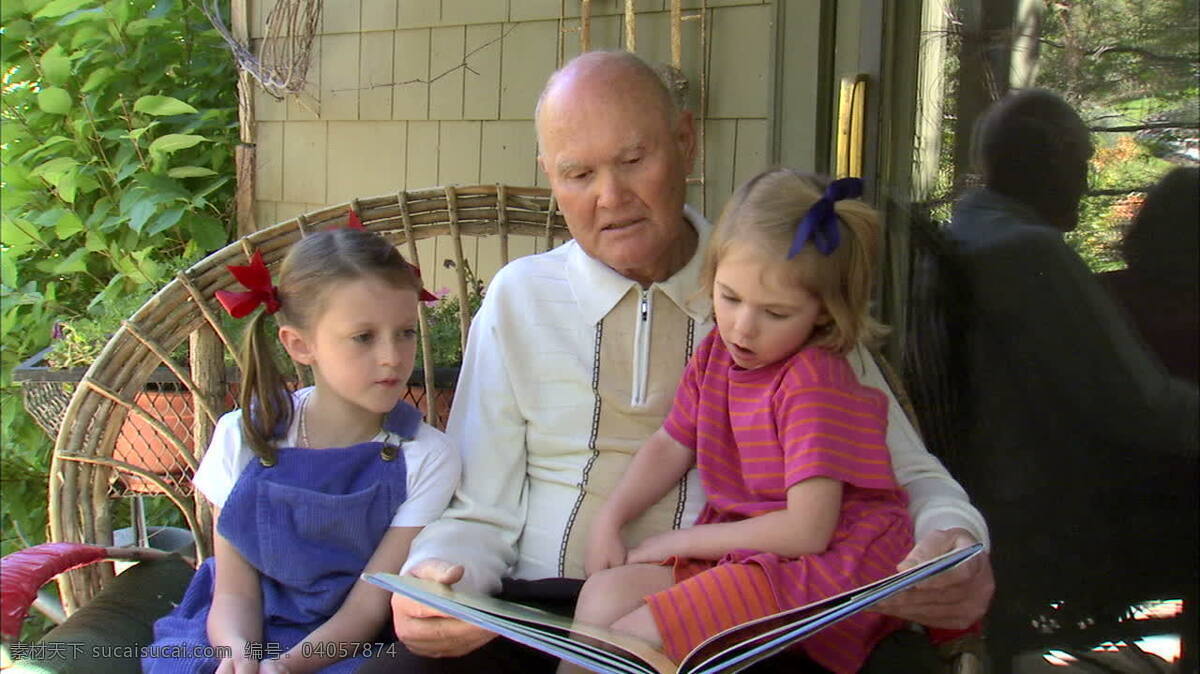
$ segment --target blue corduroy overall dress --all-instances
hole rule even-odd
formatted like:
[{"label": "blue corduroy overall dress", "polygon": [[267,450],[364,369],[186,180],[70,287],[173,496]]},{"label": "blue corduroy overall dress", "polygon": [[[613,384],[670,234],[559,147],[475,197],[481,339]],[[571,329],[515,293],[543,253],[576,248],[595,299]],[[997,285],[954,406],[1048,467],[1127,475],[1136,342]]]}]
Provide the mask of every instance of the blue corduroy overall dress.
[{"label": "blue corduroy overall dress", "polygon": [[[279,449],[273,467],[253,459],[241,473],[221,512],[218,530],[258,572],[262,596],[263,656],[283,654],[336,613],[381,540],[406,494],[406,465],[400,448],[380,442],[368,442],[344,448],[314,449],[287,447]],[[210,557],[200,566],[178,607],[154,624],[155,641],[143,656],[143,672],[214,672],[220,661],[208,652],[207,620],[213,594],[215,558]],[[402,401],[385,418],[383,429],[404,440],[414,438],[420,423],[420,412]],[[363,663],[363,657],[339,661],[322,672],[351,672]]]}]

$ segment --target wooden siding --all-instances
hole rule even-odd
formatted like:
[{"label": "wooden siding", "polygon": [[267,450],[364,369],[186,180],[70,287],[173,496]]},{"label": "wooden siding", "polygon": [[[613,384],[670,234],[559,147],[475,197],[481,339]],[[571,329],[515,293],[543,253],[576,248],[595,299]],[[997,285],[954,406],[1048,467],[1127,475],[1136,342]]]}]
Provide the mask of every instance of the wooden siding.
[{"label": "wooden siding", "polygon": [[[546,184],[536,165],[536,141],[532,118],[534,103],[548,74],[579,51],[578,1],[568,0],[560,34],[560,0],[328,0],[309,70],[309,93],[282,103],[256,89],[254,138],[257,145],[255,215],[260,226],[351,198],[452,183],[502,182],[517,185]],[[705,128],[705,186],[691,185],[689,200],[714,216],[737,183],[769,164],[773,4],[759,0],[709,0],[709,102]],[[669,6],[666,0],[637,0],[637,53],[655,64],[669,61]],[[624,1],[592,0],[591,47],[620,49],[624,33]],[[690,82],[690,105],[697,106],[701,60],[699,21],[683,24],[683,69]],[[419,250],[431,289],[450,285],[440,263],[449,253],[430,240]],[[486,280],[495,272],[499,254],[478,247],[468,251],[473,268]],[[260,41],[271,2],[248,2],[251,38]],[[541,248],[532,241],[517,243],[512,254],[529,254]],[[688,0],[685,11],[700,6]]]}]

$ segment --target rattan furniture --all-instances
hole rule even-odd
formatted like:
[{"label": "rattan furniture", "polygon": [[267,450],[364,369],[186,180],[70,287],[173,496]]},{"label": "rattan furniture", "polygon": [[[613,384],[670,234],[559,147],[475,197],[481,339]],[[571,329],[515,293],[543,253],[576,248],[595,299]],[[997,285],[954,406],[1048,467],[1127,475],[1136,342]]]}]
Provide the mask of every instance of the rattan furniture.
[{"label": "rattan furniture", "polygon": [[[464,299],[468,293],[463,241],[468,237],[496,237],[502,262],[509,260],[510,237],[540,237],[543,250],[570,237],[547,189],[486,185],[466,187],[440,187],[360,199],[299,216],[249,235],[212,254],[177,276],[125,322],[84,376],[68,406],[55,445],[51,468],[49,514],[52,541],[112,545],[114,483],[122,476],[131,477],[165,495],[177,507],[196,538],[196,555],[201,559],[211,554],[211,511],[205,500],[191,489],[190,480],[209,441],[216,421],[230,406],[227,360],[237,365],[236,345],[224,327],[215,291],[240,289],[225,265],[244,264],[257,250],[272,269],[279,264],[292,244],[310,232],[346,225],[349,211],[356,212],[366,228],[395,242],[408,259],[421,266],[416,241],[441,236],[450,238],[455,261],[462,333],[464,343],[470,318]],[[141,429],[150,429],[175,449],[183,464],[182,470],[163,473],[113,458],[120,431],[129,416],[139,417]],[[193,399],[191,436],[135,403],[153,372],[165,365]],[[69,613],[87,603],[112,573],[108,565],[95,565],[59,576],[65,608]],[[428,394],[424,406],[430,421],[440,418],[437,398]],[[421,330],[424,362],[432,362],[428,330]],[[427,391],[434,391],[433,371],[426,369]],[[171,357],[182,348],[186,357]]]}]

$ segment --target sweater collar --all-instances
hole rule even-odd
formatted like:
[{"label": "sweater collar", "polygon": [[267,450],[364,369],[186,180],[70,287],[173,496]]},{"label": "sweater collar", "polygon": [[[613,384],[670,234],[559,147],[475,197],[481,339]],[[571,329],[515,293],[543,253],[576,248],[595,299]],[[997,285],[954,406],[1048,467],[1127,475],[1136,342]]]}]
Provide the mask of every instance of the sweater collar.
[{"label": "sweater collar", "polygon": [[960,229],[970,229],[986,230],[992,233],[1004,233],[1003,231],[991,232],[991,230],[1005,230],[1011,228],[1015,219],[1022,224],[1044,228],[1062,237],[1062,231],[1048,223],[1032,208],[1021,202],[985,187],[971,190],[965,193],[954,207],[952,221]]},{"label": "sweater collar", "polygon": [[[567,257],[568,281],[584,318],[590,325],[595,325],[616,306],[630,290],[639,287],[637,283],[590,256],[575,241],[571,241]],[[703,322],[711,312],[710,298],[695,296],[699,283],[703,254],[711,229],[706,219],[691,207],[684,205],[684,219],[697,233],[696,251],[686,265],[666,280],[652,284],[650,289],[658,289],[694,321]]]}]

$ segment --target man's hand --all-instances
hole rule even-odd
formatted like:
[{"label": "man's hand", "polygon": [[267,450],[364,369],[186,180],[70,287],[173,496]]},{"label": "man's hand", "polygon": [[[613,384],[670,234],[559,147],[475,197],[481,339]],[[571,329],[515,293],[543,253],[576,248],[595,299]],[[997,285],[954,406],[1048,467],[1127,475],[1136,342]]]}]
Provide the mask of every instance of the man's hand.
[{"label": "man's hand", "polygon": [[[457,619],[449,617],[425,605],[399,595],[393,595],[391,600],[394,630],[398,639],[414,654],[426,657],[459,657],[475,650],[492,640],[497,635],[484,629]],[[412,576],[448,585],[455,583],[462,578],[464,567],[437,559],[427,559],[409,571]]]},{"label": "man's hand", "polygon": [[586,576],[590,576],[599,571],[624,565],[626,561],[626,549],[617,529],[604,525],[599,522],[593,522],[586,549],[584,567]]},{"label": "man's hand", "polygon": [[[948,629],[965,629],[981,619],[986,613],[995,588],[991,564],[986,552],[982,552],[956,567],[923,582],[876,605],[873,610],[930,627]],[[934,531],[917,543],[907,557],[898,564],[898,570],[904,570],[952,550],[966,547],[977,543],[972,534],[961,528]]]}]

